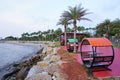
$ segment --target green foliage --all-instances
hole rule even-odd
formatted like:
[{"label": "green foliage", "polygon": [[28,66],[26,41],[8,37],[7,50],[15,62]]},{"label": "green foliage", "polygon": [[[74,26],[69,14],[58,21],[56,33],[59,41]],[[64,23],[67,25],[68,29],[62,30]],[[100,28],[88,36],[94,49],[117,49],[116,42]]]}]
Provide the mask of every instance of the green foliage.
[{"label": "green foliage", "polygon": [[56,37],[59,37],[62,32],[61,28],[59,28],[55,30],[54,33]]},{"label": "green foliage", "polygon": [[77,31],[81,32],[79,31],[83,32],[85,29],[86,28],[82,26],[78,26],[77,29]]},{"label": "green foliage", "polygon": [[74,52],[74,54],[80,54],[80,52]]},{"label": "green foliage", "polygon": [[89,77],[93,77],[93,73],[92,70],[88,69],[87,72],[87,73]]},{"label": "green foliage", "polygon": [[120,36],[120,20],[118,19],[117,19],[113,21],[109,21],[111,20],[107,19],[105,20],[101,23],[96,26],[96,36],[99,37],[103,37],[104,36],[110,39],[111,38],[113,37],[111,36],[116,36],[114,37],[119,38]]},{"label": "green foliage", "polygon": [[[74,7],[71,7],[70,5],[68,11],[65,11],[63,12],[62,17],[67,19],[67,20],[70,21],[71,23],[73,23],[74,26],[74,39],[75,39],[74,41],[76,40],[76,28],[77,26],[76,26],[77,25],[77,21],[86,20],[90,21],[90,19],[84,17],[85,15],[90,14],[87,12],[87,9],[85,9],[81,6],[81,4],[77,6]],[[74,45],[74,52],[76,52],[76,47],[75,46],[76,46],[76,44]],[[74,42],[75,43],[75,42]]]},{"label": "green foliage", "polygon": [[86,68],[85,64],[83,64],[82,67],[85,68]]},{"label": "green foliage", "polygon": [[60,46],[60,42],[59,41],[55,41],[54,43],[55,47],[59,47]]},{"label": "green foliage", "polygon": [[66,32],[74,32],[74,31],[73,27],[72,29],[68,27],[67,26]]},{"label": "green foliage", "polygon": [[59,28],[55,30],[51,29],[52,30],[48,29],[47,31],[42,31],[44,32],[41,31],[29,33],[28,32],[24,33],[21,35],[23,37],[19,38],[19,40],[32,41],[55,41],[53,40],[58,41],[59,40],[59,36],[62,32],[61,28]]},{"label": "green foliage", "polygon": [[[86,72],[89,77],[93,77],[93,73],[92,70],[88,69],[87,70]],[[84,63],[82,66],[83,68],[87,68]]]},{"label": "green foliage", "polygon": [[119,45],[115,43],[114,42],[113,47],[119,47]]},{"label": "green foliage", "polygon": [[59,37],[62,32],[62,30],[63,29],[59,28],[55,30],[51,29],[46,30],[48,31],[45,31],[41,32],[43,31],[34,32],[30,33],[26,32],[22,34],[21,33],[21,37],[19,38],[18,38],[11,36],[6,37],[5,40],[16,40],[29,41],[59,41]]},{"label": "green foliage", "polygon": [[12,36],[9,36],[4,39],[6,40],[17,40],[17,38]]},{"label": "green foliage", "polygon": [[72,22],[69,22],[67,18],[62,17],[58,20],[60,21],[56,24],[59,25],[63,25],[65,27],[71,23]]}]

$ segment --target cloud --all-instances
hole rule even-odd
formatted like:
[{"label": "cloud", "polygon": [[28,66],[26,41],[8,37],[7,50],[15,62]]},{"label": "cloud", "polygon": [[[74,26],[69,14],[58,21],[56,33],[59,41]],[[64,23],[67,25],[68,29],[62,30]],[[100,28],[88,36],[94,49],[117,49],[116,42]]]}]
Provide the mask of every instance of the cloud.
[{"label": "cloud", "polygon": [[27,18],[19,16],[21,15],[11,14],[7,14],[9,15],[2,15],[0,16],[0,20],[1,22],[5,22],[7,25],[7,23],[10,24],[14,24],[18,25],[22,24],[31,23],[33,21]]},{"label": "cloud", "polygon": [[[83,0],[69,0],[71,1],[63,0],[1,0],[0,5],[0,36],[6,36],[11,35],[15,36],[19,35],[24,32],[32,32],[40,30],[43,31],[49,29],[55,29],[61,26],[56,26],[56,24],[58,21],[61,15],[61,14],[64,10],[68,10],[68,6],[74,6],[79,4],[82,3],[82,5],[84,8],[90,10],[87,12],[92,12],[94,13],[86,16],[86,17],[92,20],[92,22],[84,21],[82,21],[78,22],[78,26],[81,25],[82,25],[86,27],[94,27],[99,23],[105,19],[107,18],[113,20],[116,18],[120,18],[119,16],[120,12],[120,9],[119,0]],[[70,27],[73,27],[73,25],[70,25]],[[63,28],[62,26],[61,28]],[[5,35],[4,33],[5,31]]]}]

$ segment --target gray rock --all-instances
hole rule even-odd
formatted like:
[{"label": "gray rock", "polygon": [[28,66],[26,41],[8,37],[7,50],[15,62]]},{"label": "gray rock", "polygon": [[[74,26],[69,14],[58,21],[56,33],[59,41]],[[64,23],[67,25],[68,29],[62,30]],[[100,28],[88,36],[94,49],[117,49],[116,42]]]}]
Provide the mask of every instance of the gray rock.
[{"label": "gray rock", "polygon": [[56,62],[60,60],[62,58],[58,55],[53,55],[52,57],[51,55],[50,62]]},{"label": "gray rock", "polygon": [[53,48],[53,50],[52,54],[57,54],[57,50],[60,48],[55,48],[57,47]]},{"label": "gray rock", "polygon": [[48,72],[43,71],[41,74],[47,74],[48,76]]},{"label": "gray rock", "polygon": [[18,80],[23,80],[26,76],[27,74],[26,73],[28,68],[26,66],[24,69],[24,67],[17,73],[16,78]]},{"label": "gray rock", "polygon": [[43,74],[39,73],[40,74],[37,74],[28,78],[24,79],[27,80],[52,80],[51,76],[47,74]]},{"label": "gray rock", "polygon": [[52,58],[53,54],[50,54],[46,56],[43,60],[47,62],[50,62],[51,56]]},{"label": "gray rock", "polygon": [[61,78],[56,78],[56,80],[65,80],[67,79]]},{"label": "gray rock", "polygon": [[58,73],[60,71],[59,66],[56,64],[52,63],[48,66],[44,67],[44,71],[49,72],[47,73],[52,74],[57,71]]},{"label": "gray rock", "polygon": [[26,78],[30,77],[39,73],[43,72],[43,67],[41,67],[36,65],[32,67],[28,73],[27,77]]},{"label": "gray rock", "polygon": [[60,66],[61,65],[64,63],[68,63],[65,61],[60,60],[55,63]]}]

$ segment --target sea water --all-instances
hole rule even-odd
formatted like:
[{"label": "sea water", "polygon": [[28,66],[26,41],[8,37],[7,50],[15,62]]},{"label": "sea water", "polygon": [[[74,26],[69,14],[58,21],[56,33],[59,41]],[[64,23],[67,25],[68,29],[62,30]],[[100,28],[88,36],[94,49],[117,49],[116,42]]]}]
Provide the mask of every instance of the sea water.
[{"label": "sea water", "polygon": [[17,62],[18,62],[28,57],[35,55],[35,53],[37,53],[41,48],[40,44],[23,44],[25,43],[21,44],[17,44],[5,43],[0,43],[0,74],[1,72],[5,67]]}]

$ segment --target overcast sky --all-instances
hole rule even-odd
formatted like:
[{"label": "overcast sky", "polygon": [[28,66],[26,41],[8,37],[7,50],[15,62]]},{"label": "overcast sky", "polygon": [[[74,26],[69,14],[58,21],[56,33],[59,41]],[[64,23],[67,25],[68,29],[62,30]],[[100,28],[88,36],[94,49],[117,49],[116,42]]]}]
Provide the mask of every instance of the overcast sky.
[{"label": "overcast sky", "polygon": [[[68,6],[73,6],[78,5],[81,3],[83,8],[88,9],[88,12],[92,12],[93,13],[86,16],[86,17],[92,20],[92,22],[84,21],[79,22],[77,25],[79,26],[90,27],[94,27],[98,24],[106,19],[110,19],[111,21],[117,19],[115,18],[119,18],[120,20],[120,0],[0,0],[0,37],[1,37],[11,36],[20,37],[22,33],[27,32],[31,32],[40,31],[38,30],[44,31],[48,29],[56,29],[60,27],[63,28],[63,26],[56,26],[56,24],[58,21],[61,15],[62,12],[63,14],[63,11],[68,10]],[[73,27],[72,25],[69,27]]]}]

